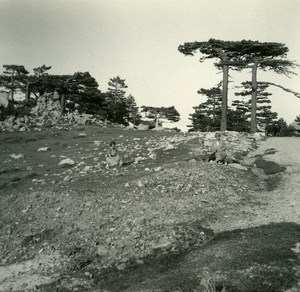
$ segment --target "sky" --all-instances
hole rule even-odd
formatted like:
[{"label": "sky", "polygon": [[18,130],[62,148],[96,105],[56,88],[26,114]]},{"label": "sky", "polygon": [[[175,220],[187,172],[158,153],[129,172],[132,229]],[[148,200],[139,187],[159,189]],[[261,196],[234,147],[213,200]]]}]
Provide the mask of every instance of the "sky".
[{"label": "sky", "polygon": [[[242,39],[284,43],[289,49],[288,58],[300,64],[300,0],[120,0],[0,0],[0,65],[7,64],[23,65],[29,71],[44,64],[52,66],[51,74],[72,74],[79,71],[83,72],[88,71],[99,82],[99,89],[103,92],[107,90],[109,79],[117,76],[126,79],[127,93],[133,95],[139,106],[174,106],[180,112],[182,128],[191,122],[187,119],[193,111],[193,106],[205,101],[205,97],[196,93],[198,89],[215,87],[222,79],[222,75],[214,66],[212,61],[199,62],[200,54],[189,58],[178,52],[178,46],[186,42],[206,41],[212,38],[224,40],[238,41]],[[277,88],[270,88],[273,109],[290,124],[300,113],[300,99]],[[294,91],[300,92],[300,68],[295,70],[298,75],[291,78],[270,72],[258,72],[258,81],[268,81],[277,83]],[[234,97],[235,87],[244,81],[252,79],[250,70],[245,70],[241,73],[230,71],[231,81],[229,87],[229,103]]]}]

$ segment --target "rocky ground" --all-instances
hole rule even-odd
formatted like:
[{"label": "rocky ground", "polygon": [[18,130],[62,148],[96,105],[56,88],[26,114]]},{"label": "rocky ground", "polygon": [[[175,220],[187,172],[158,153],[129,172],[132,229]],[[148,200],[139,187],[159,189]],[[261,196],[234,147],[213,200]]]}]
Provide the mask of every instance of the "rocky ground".
[{"label": "rocky ground", "polygon": [[[244,240],[248,236],[260,243],[255,227],[272,222],[299,222],[298,205],[294,192],[299,184],[297,173],[299,162],[292,153],[296,152],[298,140],[290,140],[289,149],[284,147],[277,149],[279,145],[286,144],[286,140],[269,139],[263,142],[260,135],[254,136],[227,132],[225,137],[228,148],[229,164],[221,165],[205,162],[213,134],[184,134],[161,131],[142,131],[87,126],[70,129],[50,129],[38,132],[0,133],[1,147],[0,157],[1,161],[0,252],[0,291],[192,291],[200,285],[190,281],[195,286],[186,286],[187,279],[197,270],[197,277],[204,274],[203,267],[210,268],[215,273],[215,265],[204,263],[192,266],[194,272],[190,272],[192,260],[200,257],[215,264],[216,259],[212,257],[210,246],[215,241],[223,243],[223,232],[254,228],[244,234]],[[126,164],[121,169],[105,169],[104,155],[110,140],[115,140]],[[236,274],[229,276],[224,272],[221,278],[225,283],[234,282],[237,286]],[[271,237],[281,233],[273,226],[264,233],[260,228],[259,233]],[[290,236],[289,249],[295,248],[294,236]],[[234,253],[241,247],[239,239],[235,245]],[[176,282],[167,272],[179,275]],[[230,254],[227,240],[223,250]],[[231,290],[228,283],[228,291],[257,291],[253,290]],[[284,226],[285,231],[294,228],[298,232],[296,227]],[[231,243],[237,238],[230,233],[224,237],[233,236]],[[283,192],[289,193],[288,199],[282,196]],[[189,276],[183,276],[182,267]],[[280,182],[276,189],[274,182]],[[218,251],[221,259],[222,249]]]}]

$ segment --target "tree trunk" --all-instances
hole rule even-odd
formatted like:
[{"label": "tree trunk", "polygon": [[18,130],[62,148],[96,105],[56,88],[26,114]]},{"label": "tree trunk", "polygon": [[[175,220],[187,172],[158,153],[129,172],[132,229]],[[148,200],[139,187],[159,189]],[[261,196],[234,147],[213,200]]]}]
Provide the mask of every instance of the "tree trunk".
[{"label": "tree trunk", "polygon": [[155,127],[158,128],[159,124],[159,114],[156,114]]},{"label": "tree trunk", "polygon": [[25,103],[27,104],[29,100],[30,96],[30,92],[29,87],[30,83],[28,82],[26,85],[26,90]]},{"label": "tree trunk", "polygon": [[213,98],[213,124],[215,128],[215,101],[216,99],[214,95]]},{"label": "tree trunk", "polygon": [[12,75],[11,80],[11,100],[13,103],[14,99],[14,83],[15,81]]},{"label": "tree trunk", "polygon": [[61,96],[61,100],[60,107],[62,116],[63,115],[65,110],[65,103],[66,95],[64,92]]},{"label": "tree trunk", "polygon": [[257,131],[257,115],[256,111],[257,111],[256,107],[257,95],[257,73],[258,61],[259,60],[255,59],[252,69],[252,88],[251,107],[251,131],[252,133],[256,133]]},{"label": "tree trunk", "polygon": [[[228,65],[223,65],[223,81],[222,100],[222,105],[221,124],[220,129],[223,133],[223,131],[227,130],[227,116],[228,90],[228,75],[229,69]],[[228,60],[227,59],[225,56],[225,60],[223,58],[223,62],[224,61]]]}]

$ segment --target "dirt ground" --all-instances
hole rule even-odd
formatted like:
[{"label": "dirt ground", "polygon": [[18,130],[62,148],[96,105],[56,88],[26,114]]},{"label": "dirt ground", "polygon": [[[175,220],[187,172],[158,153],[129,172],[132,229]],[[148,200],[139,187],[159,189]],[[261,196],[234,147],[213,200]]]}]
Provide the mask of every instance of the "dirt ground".
[{"label": "dirt ground", "polygon": [[[270,138],[260,143],[259,148],[249,154],[249,159],[261,159],[274,162],[287,168],[284,172],[268,175],[252,167],[245,171],[228,166],[207,163],[194,159],[198,140],[183,134],[115,129],[102,129],[87,127],[74,131],[54,130],[18,134],[8,133],[1,136],[1,148],[0,265],[0,291],[188,291],[256,291],[299,291],[300,203],[297,197],[300,180],[299,173],[300,169],[299,138]],[[116,141],[121,150],[126,154],[124,168],[106,170],[103,163],[105,150],[112,139]],[[58,162],[67,157],[74,160],[76,164],[71,168],[58,168]],[[39,147],[51,147],[48,152],[36,152]],[[173,145],[169,151],[162,150],[162,146]],[[18,158],[12,158],[10,154],[23,154]],[[139,163],[133,163],[138,156]]]},{"label": "dirt ground", "polygon": [[[244,213],[246,217],[241,218],[235,217],[228,217],[228,221],[218,222],[218,224],[210,227],[217,231],[257,226],[270,223],[289,222],[300,224],[300,202],[299,198],[300,176],[300,138],[284,137],[275,137],[273,138],[269,138],[259,144],[259,148],[250,155],[253,156],[263,155],[268,149],[274,149],[275,153],[268,155],[264,155],[264,159],[268,161],[273,161],[281,165],[286,167],[285,172],[279,177],[275,175],[275,181],[272,180],[272,176],[270,176],[271,182],[276,183],[277,187],[271,191],[260,191],[252,194],[262,203],[255,208],[252,207],[243,209]],[[277,186],[276,180],[280,180],[280,182]]]}]

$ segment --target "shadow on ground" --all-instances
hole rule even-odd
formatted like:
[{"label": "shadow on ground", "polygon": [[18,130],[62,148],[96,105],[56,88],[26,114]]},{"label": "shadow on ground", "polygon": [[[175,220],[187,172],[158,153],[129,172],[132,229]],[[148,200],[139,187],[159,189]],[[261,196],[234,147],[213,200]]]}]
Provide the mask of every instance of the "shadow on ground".
[{"label": "shadow on ground", "polygon": [[278,223],[252,228],[219,233],[203,247],[179,254],[171,254],[152,256],[144,260],[144,265],[134,266],[123,272],[113,271],[94,278],[94,285],[101,291],[180,291],[184,292],[199,291],[207,291],[205,287],[207,283],[214,286],[214,290],[208,291],[221,291],[225,286],[226,292],[241,291],[249,292],[254,291],[283,291],[290,288],[298,282],[295,268],[300,265],[300,260],[298,256],[292,249],[300,238],[300,225],[292,223]]}]

